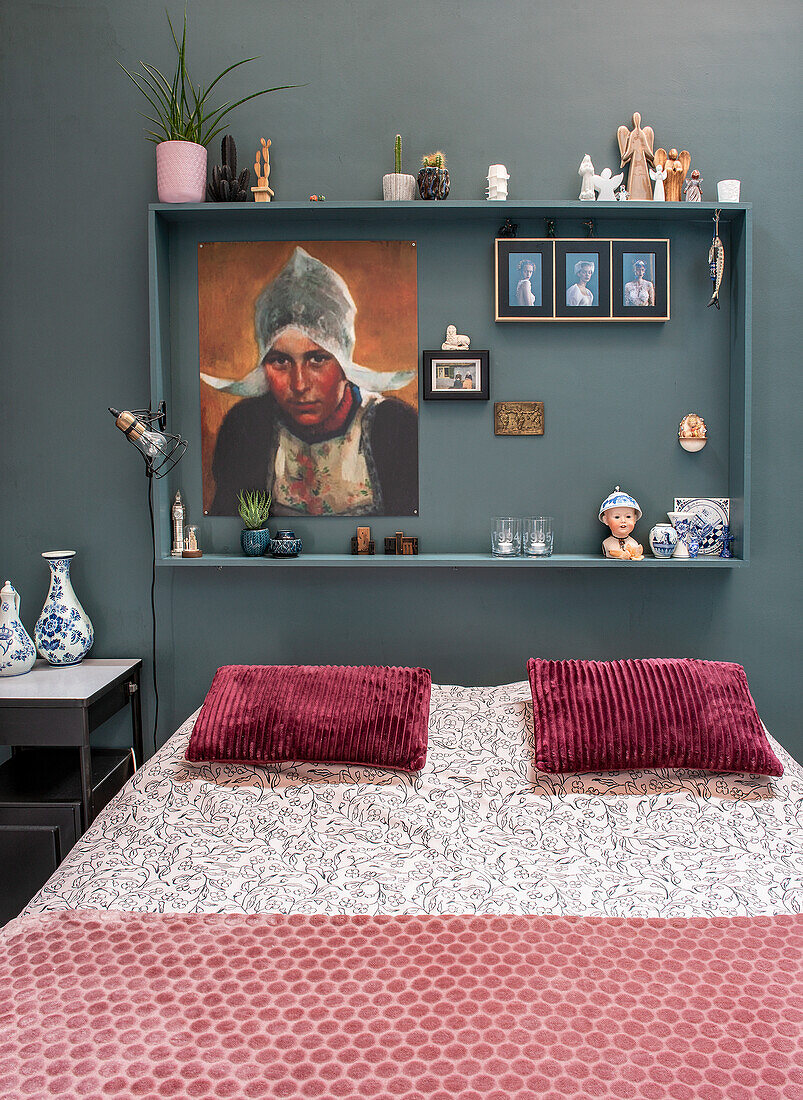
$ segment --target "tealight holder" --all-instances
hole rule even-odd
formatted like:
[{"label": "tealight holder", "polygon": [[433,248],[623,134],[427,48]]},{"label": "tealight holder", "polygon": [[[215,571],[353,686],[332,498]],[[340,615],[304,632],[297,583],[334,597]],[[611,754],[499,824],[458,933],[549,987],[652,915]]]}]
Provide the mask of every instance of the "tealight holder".
[{"label": "tealight holder", "polygon": [[492,555],[499,558],[507,558],[519,556],[521,551],[521,521],[519,517],[494,517],[492,524],[491,543]]},{"label": "tealight holder", "polygon": [[553,527],[553,516],[530,516],[523,519],[522,541],[524,554],[531,557],[547,557],[552,555],[554,534]]}]

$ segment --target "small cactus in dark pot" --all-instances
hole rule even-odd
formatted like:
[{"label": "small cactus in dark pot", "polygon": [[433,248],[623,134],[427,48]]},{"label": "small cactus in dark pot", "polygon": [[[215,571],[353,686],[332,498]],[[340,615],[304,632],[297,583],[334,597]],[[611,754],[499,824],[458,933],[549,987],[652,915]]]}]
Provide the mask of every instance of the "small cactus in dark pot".
[{"label": "small cactus in dark pot", "polygon": [[418,174],[418,186],[422,199],[444,199],[448,196],[450,187],[450,179],[443,152],[438,151],[422,157],[422,167]]},{"label": "small cactus in dark pot", "polygon": [[243,202],[247,200],[250,177],[249,168],[244,169],[237,177],[237,160],[236,145],[231,135],[226,135],[221,141],[221,153],[222,165],[213,167],[211,179],[207,186],[207,200],[213,202]]}]

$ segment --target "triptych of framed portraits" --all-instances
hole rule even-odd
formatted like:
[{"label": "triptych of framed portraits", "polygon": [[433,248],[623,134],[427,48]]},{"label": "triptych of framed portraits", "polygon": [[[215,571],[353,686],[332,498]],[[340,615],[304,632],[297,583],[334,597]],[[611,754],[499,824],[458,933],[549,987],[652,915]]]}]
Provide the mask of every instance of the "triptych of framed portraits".
[{"label": "triptych of framed portraits", "polygon": [[665,239],[644,240],[583,238],[575,239],[500,238],[495,240],[495,321],[669,321],[669,241]]}]

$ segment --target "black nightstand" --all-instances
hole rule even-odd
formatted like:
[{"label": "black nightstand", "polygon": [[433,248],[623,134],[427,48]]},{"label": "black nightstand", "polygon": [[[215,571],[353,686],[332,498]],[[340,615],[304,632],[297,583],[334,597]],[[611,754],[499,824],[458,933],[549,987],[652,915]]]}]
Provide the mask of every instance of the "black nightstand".
[{"label": "black nightstand", "polygon": [[140,695],[141,660],[87,659],[76,665],[59,668],[39,659],[30,673],[18,677],[0,678],[0,745],[11,746],[13,755],[0,769],[0,925],[13,917],[41,887],[88,825],[135,771],[130,749],[93,749],[89,743],[92,732],[126,705],[131,705],[134,753],[139,766],[143,752]]}]

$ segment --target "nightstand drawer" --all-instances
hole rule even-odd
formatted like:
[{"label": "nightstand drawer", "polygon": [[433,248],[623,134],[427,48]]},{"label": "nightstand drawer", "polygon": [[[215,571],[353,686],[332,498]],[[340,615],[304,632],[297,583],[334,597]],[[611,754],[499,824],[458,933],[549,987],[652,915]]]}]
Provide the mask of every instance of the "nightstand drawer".
[{"label": "nightstand drawer", "polygon": [[44,884],[59,864],[58,843],[58,827],[54,825],[34,825],[23,827],[0,825],[0,882],[4,883],[0,895],[0,925],[15,917]]},{"label": "nightstand drawer", "polygon": [[56,857],[57,865],[64,858],[81,834],[81,808],[80,801],[42,804],[3,802],[0,806],[0,826],[23,829],[43,827],[56,828]]}]

